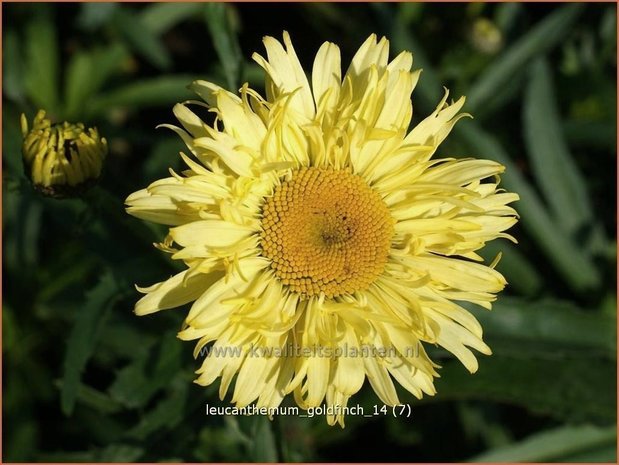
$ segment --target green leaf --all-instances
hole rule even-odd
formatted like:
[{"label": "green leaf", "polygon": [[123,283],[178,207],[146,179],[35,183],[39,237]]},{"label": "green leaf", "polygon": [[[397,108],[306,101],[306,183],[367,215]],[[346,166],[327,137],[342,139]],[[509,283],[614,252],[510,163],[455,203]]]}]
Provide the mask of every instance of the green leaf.
[{"label": "green leaf", "polygon": [[521,3],[513,3],[502,3],[497,5],[494,16],[495,21],[494,21],[503,34],[506,35],[510,32],[517,21],[519,16],[522,14],[524,7]]},{"label": "green leaf", "polygon": [[[130,408],[142,407],[159,391],[170,383],[170,381],[180,370],[181,343],[172,333],[163,336],[159,342],[151,347],[149,351],[141,353],[135,360],[120,371],[109,391],[113,398],[124,405]],[[126,341],[127,344],[137,344],[141,341]]]},{"label": "green leaf", "polygon": [[108,22],[119,8],[121,4],[112,2],[98,2],[94,3],[84,3],[80,5],[80,12],[77,18],[77,24],[83,29],[89,31],[93,31],[99,28]]},{"label": "green leaf", "polygon": [[123,462],[128,463],[136,461],[144,454],[145,450],[138,446],[123,444],[111,444],[98,452],[96,462]]},{"label": "green leaf", "polygon": [[199,433],[196,443],[196,447],[193,452],[194,456],[202,463],[213,462],[229,461],[242,462],[247,462],[248,460],[246,449],[247,444],[251,442],[239,429],[237,418],[233,416],[223,416],[224,427],[222,428],[211,426],[204,427]]},{"label": "green leaf", "polygon": [[23,199],[22,204],[19,226],[20,231],[19,238],[19,249],[22,253],[22,264],[28,267],[34,267],[38,263],[39,253],[39,242],[42,232],[41,226],[43,218],[43,207],[39,202]]},{"label": "green leaf", "polygon": [[[119,412],[122,408],[120,404],[114,400],[107,394],[97,390],[87,385],[81,384],[78,388],[76,398],[77,403],[84,405],[93,409],[99,413],[109,415]],[[64,383],[60,379],[56,384],[61,390]]]},{"label": "green leaf", "polygon": [[468,121],[455,127],[455,133],[466,142],[472,152],[481,157],[494,160],[504,165],[506,170],[502,177],[504,187],[519,194],[521,200],[514,205],[520,216],[520,222],[537,242],[559,272],[577,292],[583,292],[600,287],[600,274],[591,259],[576,242],[566,235],[562,234],[535,191],[523,176],[499,142],[473,121]]},{"label": "green leaf", "polygon": [[[495,353],[491,356],[479,359],[480,370],[472,376],[458,361],[449,361],[442,363],[441,376],[435,383],[438,394],[433,398],[427,398],[422,402],[430,402],[452,400],[479,400],[485,402],[497,402],[521,406],[534,413],[546,415],[560,420],[579,421],[588,421],[606,425],[616,423],[616,362],[588,357],[583,353],[577,357],[535,358],[524,344],[520,346],[521,352],[516,358],[502,353],[498,347],[492,346]],[[552,355],[552,347],[548,347],[548,356]]]},{"label": "green leaf", "polygon": [[540,56],[560,43],[568,32],[572,30],[573,25],[583,9],[583,5],[574,4],[561,7],[541,21],[507,50],[500,54],[497,59],[493,62],[479,78],[468,94],[467,107],[474,111],[478,109],[517,74],[523,72],[527,69],[527,63],[537,56]]},{"label": "green leaf", "polygon": [[13,29],[7,29],[4,36],[4,42],[3,47],[4,51],[3,60],[3,93],[10,99],[17,101],[21,101],[25,95],[24,82],[24,64],[17,34]]},{"label": "green leaf", "polygon": [[125,47],[119,43],[115,43],[94,51],[93,53],[93,59],[96,64],[96,72],[92,77],[91,89],[93,93],[98,92],[109,79],[121,69],[123,62],[129,58],[129,53]]},{"label": "green leaf", "polygon": [[252,442],[249,449],[249,454],[252,462],[277,462],[278,458],[277,449],[274,435],[272,429],[272,423],[265,416],[257,416],[254,418],[255,422],[252,429]]},{"label": "green leaf", "polygon": [[578,309],[568,302],[546,301],[536,302],[504,297],[494,304],[492,312],[474,311],[484,330],[484,338],[494,352],[492,356],[479,358],[480,369],[473,377],[457,362],[448,360],[440,371],[441,377],[436,383],[438,394],[435,400],[470,399],[501,402],[518,405],[535,412],[570,421],[589,421],[606,424],[615,422],[616,364],[616,317],[597,312],[586,312]]},{"label": "green leaf", "polygon": [[393,25],[391,33],[391,39],[395,48],[399,50],[408,50],[413,52],[414,63],[413,67],[416,69],[423,69],[423,75],[419,81],[415,89],[416,94],[422,102],[422,106],[427,109],[434,108],[440,100],[442,95],[439,76],[432,66],[426,53],[421,45],[411,33],[409,28],[405,21],[405,16],[406,3],[400,3],[393,19]]},{"label": "green leaf", "polygon": [[544,59],[539,59],[532,65],[529,84],[526,89],[524,105],[524,132],[528,155],[532,165],[533,173],[557,223],[569,234],[573,234],[592,221],[593,209],[586,186],[586,182],[577,167],[563,137],[549,65]]},{"label": "green leaf", "polygon": [[213,43],[215,49],[219,57],[230,89],[237,89],[240,79],[241,67],[243,60],[236,32],[231,20],[231,13],[229,5],[222,3],[204,3],[206,21]]},{"label": "green leaf", "polygon": [[69,260],[65,260],[62,264],[62,272],[55,273],[51,272],[44,282],[40,286],[37,298],[38,302],[48,302],[56,296],[68,288],[74,285],[78,285],[99,263],[92,257],[83,255],[79,252],[69,257]]},{"label": "green leaf", "polygon": [[118,288],[111,274],[107,272],[102,275],[100,282],[87,294],[84,305],[77,309],[78,313],[67,344],[64,363],[64,372],[61,395],[62,410],[65,415],[71,415],[73,411],[82,373],[93,352],[97,341],[97,337],[107,314],[115,302],[118,295]]},{"label": "green leaf", "polygon": [[178,3],[159,3],[150,5],[143,10],[140,15],[141,23],[154,34],[160,35],[184,20],[198,13],[203,5],[199,3]]},{"label": "green leaf", "polygon": [[108,394],[99,391],[87,385],[81,385],[78,391],[77,398],[78,403],[82,404],[91,408],[102,414],[109,415],[117,413],[122,409],[121,405],[113,400]]},{"label": "green leaf", "polygon": [[89,112],[91,116],[98,115],[105,111],[117,107],[129,107],[133,109],[154,106],[172,104],[190,98],[192,94],[187,90],[187,86],[196,78],[192,76],[184,75],[169,75],[161,77],[149,79],[140,81],[120,87],[106,93],[93,98]]},{"label": "green leaf", "polygon": [[177,377],[170,393],[163,399],[151,410],[146,413],[141,419],[139,423],[126,434],[131,439],[143,440],[156,431],[174,429],[183,419],[189,384],[187,380],[181,377]]},{"label": "green leaf", "polygon": [[[577,457],[581,458],[588,457],[601,449],[612,448],[614,453],[616,441],[616,427],[601,428],[588,425],[581,425],[575,426],[569,425],[541,432],[528,437],[517,443],[490,451],[472,458],[469,462],[572,462]],[[613,452],[612,457],[608,456],[610,462],[617,461]],[[585,460],[584,461],[592,462],[597,460]]]},{"label": "green leaf", "polygon": [[70,60],[67,70],[67,75],[65,89],[65,106],[64,115],[65,119],[72,121],[79,118],[80,110],[85,106],[87,98],[91,93],[93,77],[96,71],[95,67],[95,63],[90,54],[82,52],[77,52]]},{"label": "green leaf", "polygon": [[491,346],[509,347],[514,349],[512,355],[530,356],[538,358],[548,357],[554,359],[563,356],[573,356],[585,353],[590,357],[601,356],[610,360],[616,358],[616,318],[597,312],[579,310],[572,303],[553,300],[531,301],[515,298],[503,297],[494,304],[491,312],[475,313],[484,328],[486,338]]},{"label": "green leaf", "polygon": [[68,65],[65,89],[65,120],[81,120],[89,110],[91,103],[92,97],[119,68],[128,56],[126,49],[121,44],[115,44],[92,52],[77,52],[72,58]]},{"label": "green leaf", "polygon": [[54,22],[49,15],[40,14],[33,17],[26,26],[25,33],[26,57],[26,71],[24,82],[28,95],[36,106],[45,109],[50,113],[57,112],[59,85],[59,53],[56,32]]},{"label": "green leaf", "polygon": [[[487,99],[483,106],[475,110],[474,116],[477,121],[492,121],[495,116],[505,107],[516,100],[521,100],[522,89],[523,85],[527,78],[526,73],[518,73],[495,93]],[[468,101],[466,107],[468,110]]]},{"label": "green leaf", "polygon": [[130,48],[139,54],[155,67],[166,70],[170,68],[172,61],[167,50],[160,41],[157,35],[147,28],[143,23],[141,17],[132,13],[126,9],[116,11],[114,15],[114,24],[118,27],[121,34],[126,41]]}]

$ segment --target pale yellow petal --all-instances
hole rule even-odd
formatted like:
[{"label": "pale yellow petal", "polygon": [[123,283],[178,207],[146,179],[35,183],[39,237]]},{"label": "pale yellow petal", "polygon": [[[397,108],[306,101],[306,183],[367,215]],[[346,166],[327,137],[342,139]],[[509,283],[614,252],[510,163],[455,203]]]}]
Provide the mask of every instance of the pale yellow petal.
[{"label": "pale yellow petal", "polygon": [[320,48],[316,55],[312,72],[312,86],[315,104],[319,114],[332,112],[339,99],[341,84],[341,62],[340,51],[336,44],[325,42]]},{"label": "pale yellow petal", "polygon": [[283,33],[285,47],[275,38],[268,36],[264,37],[263,42],[267,51],[267,60],[255,53],[252,57],[267,72],[275,87],[275,93],[271,98],[276,99],[282,95],[295,92],[291,103],[291,108],[305,118],[310,119],[314,117],[315,113],[314,101],[308,80],[295,52],[288,33]]},{"label": "pale yellow petal", "polygon": [[400,403],[392,380],[385,366],[384,361],[375,357],[363,357],[364,364],[369,382],[381,401],[387,405],[392,406]]},{"label": "pale yellow petal", "polygon": [[139,288],[137,289],[147,294],[136,303],[134,311],[137,315],[144,315],[153,313],[162,310],[174,308],[181,306],[193,301],[201,295],[216,280],[221,276],[217,273],[203,274],[199,274],[186,279],[187,270],[186,270],[154,286],[147,288]]},{"label": "pale yellow petal", "polygon": [[221,220],[206,220],[202,221],[197,221],[170,229],[170,234],[176,243],[182,246],[200,245],[204,245],[208,247],[225,247],[230,246],[246,238],[255,232],[253,228],[240,225]]}]

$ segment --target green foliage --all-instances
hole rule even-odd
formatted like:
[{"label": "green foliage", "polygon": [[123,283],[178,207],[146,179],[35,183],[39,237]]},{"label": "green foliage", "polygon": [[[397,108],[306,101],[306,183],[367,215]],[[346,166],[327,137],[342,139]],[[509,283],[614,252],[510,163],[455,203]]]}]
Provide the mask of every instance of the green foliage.
[{"label": "green foliage", "polygon": [[598,428],[585,425],[583,426],[565,426],[533,435],[515,444],[475,457],[470,461],[477,462],[613,462],[615,458],[616,434],[616,427]]},{"label": "green foliage", "polygon": [[[484,153],[486,157],[493,159],[503,164],[507,168],[502,180],[506,188],[519,194],[521,201],[515,206],[521,217],[521,224],[535,239],[538,245],[552,262],[560,274],[566,279],[576,292],[590,291],[600,286],[601,277],[592,260],[583,249],[578,246],[575,239],[565,234],[557,234],[558,226],[539,197],[534,189],[512,161],[510,156],[494,136],[484,130],[473,122],[455,129],[457,133],[474,153]],[[564,253],[567,249],[571,253]]]},{"label": "green foliage", "polygon": [[167,31],[179,23],[198,14],[202,6],[198,3],[159,3],[150,5],[144,9],[140,16],[142,25],[154,34],[159,35]]},{"label": "green foliage", "polygon": [[[68,6],[9,4],[3,8],[3,228],[3,407],[4,461],[92,462],[169,461],[233,462],[320,461],[514,461],[616,461],[616,242],[616,57],[616,5],[596,4],[530,6],[513,3],[438,6],[428,3],[346,5],[334,3],[261,5],[184,3],[166,4],[87,3]],[[181,167],[178,152],[186,148],[170,130],[155,131],[156,124],[173,122],[172,105],[195,97],[186,87],[193,79],[208,79],[234,91],[247,80],[260,93],[264,85],[262,70],[251,62],[252,51],[262,52],[261,36],[279,35],[289,30],[304,68],[309,71],[316,51],[325,39],[337,43],[343,52],[343,66],[372,31],[387,35],[394,55],[403,49],[413,50],[415,67],[424,69],[413,97],[415,123],[434,109],[447,86],[453,98],[469,96],[465,107],[476,119],[460,121],[437,155],[488,158],[506,165],[502,186],[519,194],[520,223],[513,232],[519,244],[496,240],[480,252],[488,262],[503,254],[497,268],[510,283],[490,312],[472,307],[494,355],[479,357],[479,371],[472,375],[445,350],[427,348],[441,366],[436,395],[419,401],[400,389],[400,399],[412,405],[412,418],[348,416],[345,429],[328,426],[322,417],[217,417],[204,414],[204,405],[229,405],[230,397],[218,399],[218,383],[205,389],[191,382],[204,359],[192,359],[192,346],[176,339],[186,308],[140,318],[131,312],[139,295],[132,284],[151,285],[175,273],[184,266],[150,245],[165,238],[166,229],[131,218],[122,210],[125,196]],[[110,153],[101,183],[82,198],[60,201],[39,198],[23,174],[19,114],[31,118],[40,106],[53,117],[95,124],[110,143]],[[500,35],[499,50],[489,52],[472,39],[473,24],[480,19],[489,21]],[[380,403],[367,385],[348,405],[359,404],[369,413]]]},{"label": "green foliage", "polygon": [[468,93],[468,107],[474,110],[478,110],[509,81],[513,79],[515,75],[526,70],[528,64],[532,59],[545,53],[561,41],[574,24],[583,9],[582,5],[575,4],[562,7],[542,21],[504,52],[480,75],[475,84]]},{"label": "green foliage", "polygon": [[94,117],[111,108],[130,108],[133,110],[145,107],[152,107],[160,105],[171,105],[176,102],[181,101],[191,96],[190,92],[186,88],[187,84],[193,81],[195,77],[184,75],[170,75],[162,77],[147,79],[122,86],[107,93],[101,93],[98,97],[94,98],[88,112],[89,117]]},{"label": "green foliage", "polygon": [[64,364],[64,372],[61,397],[63,413],[70,415],[73,411],[82,372],[94,350],[98,334],[106,316],[118,296],[119,290],[112,275],[108,272],[102,276],[101,280],[91,292],[86,295],[85,304],[79,311],[73,328],[68,340]]},{"label": "green foliage", "polygon": [[117,401],[130,408],[142,407],[160,390],[169,384],[170,380],[180,368],[180,347],[173,334],[168,333],[162,340],[160,344],[154,344],[147,350],[140,351],[138,356],[128,365],[119,371],[115,381],[110,388],[110,395]]},{"label": "green foliage", "polygon": [[600,312],[584,311],[565,301],[550,299],[542,299],[532,302],[526,300],[506,297],[495,303],[492,312],[477,312],[476,315],[484,327],[488,337],[496,339],[496,344],[503,346],[509,344],[515,348],[517,352],[526,355],[528,351],[544,355],[547,349],[552,349],[548,356],[552,358],[570,355],[577,355],[593,358],[603,357],[609,359],[616,359],[616,343],[615,338],[616,316],[605,315]]},{"label": "green foliage", "polygon": [[[527,146],[534,174],[557,222],[567,232],[573,234],[593,220],[593,211],[584,180],[568,150],[562,131],[560,120],[553,90],[551,72],[545,59],[540,59],[533,64],[529,83],[526,90],[524,105],[524,127]],[[546,176],[551,171],[554,176]]]},{"label": "green foliage", "polygon": [[237,89],[243,59],[238,42],[237,35],[231,20],[231,13],[230,9],[226,4],[216,3],[206,3],[204,6],[206,23],[212,38],[214,46],[223,67],[229,89]]},{"label": "green foliage", "polygon": [[117,27],[121,36],[131,49],[144,58],[151,64],[162,70],[166,70],[170,68],[172,63],[168,51],[163,45],[157,35],[142,22],[142,18],[124,9],[119,9],[114,14],[112,24]]},{"label": "green foliage", "polygon": [[58,103],[60,65],[59,60],[59,53],[57,41],[57,34],[55,24],[45,10],[35,16],[26,26],[23,35],[26,46],[26,71],[24,75],[24,82],[30,99],[37,105],[43,108],[54,109]]}]

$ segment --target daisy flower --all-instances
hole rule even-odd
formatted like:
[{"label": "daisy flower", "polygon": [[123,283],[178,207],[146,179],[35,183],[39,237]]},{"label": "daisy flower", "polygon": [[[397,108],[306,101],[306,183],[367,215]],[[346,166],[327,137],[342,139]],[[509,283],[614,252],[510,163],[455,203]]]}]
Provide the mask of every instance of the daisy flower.
[{"label": "daisy flower", "polygon": [[[190,154],[180,153],[188,168],[127,197],[127,211],[136,217],[170,226],[169,234],[159,247],[185,263],[187,269],[160,283],[139,290],[147,295],[136,303],[135,313],[144,315],[192,303],[178,338],[197,341],[195,356],[208,351],[195,382],[205,386],[221,378],[219,392],[222,400],[233,383],[232,402],[237,406],[277,407],[289,393],[305,409],[326,404],[329,424],[343,423],[346,404],[367,379],[383,404],[400,404],[394,381],[415,396],[433,395],[438,366],[425,354],[425,345],[439,345],[456,356],[471,373],[479,367],[472,349],[490,355],[479,322],[457,302],[470,302],[488,308],[507,283],[493,265],[485,266],[477,252],[489,240],[510,236],[505,233],[518,219],[510,205],[519,196],[497,189],[503,166],[491,160],[431,158],[463,113],[464,98],[448,103],[447,91],[434,112],[409,131],[412,114],[411,95],[421,71],[411,71],[413,55],[405,50],[389,62],[389,42],[372,35],[361,45],[343,76],[339,48],[334,43],[323,43],[315,58],[309,82],[288,36],[284,31],[283,42],[265,36],[266,58],[255,53],[252,58],[266,71],[266,98],[244,84],[237,95],[209,82],[196,81],[189,87],[205,101],[177,104],[173,110],[182,127],[166,125],[184,140]],[[188,105],[206,105],[214,115],[214,123],[206,124]]]}]

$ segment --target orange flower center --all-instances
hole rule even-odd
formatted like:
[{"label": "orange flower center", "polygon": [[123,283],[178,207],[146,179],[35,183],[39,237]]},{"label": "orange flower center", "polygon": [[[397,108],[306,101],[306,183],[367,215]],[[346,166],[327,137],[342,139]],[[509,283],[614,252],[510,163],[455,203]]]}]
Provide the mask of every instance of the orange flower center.
[{"label": "orange flower center", "polygon": [[293,290],[305,297],[317,296],[323,293],[330,298],[365,289],[376,279],[383,270],[388,256],[393,230],[393,220],[387,207],[378,193],[371,189],[362,178],[347,171],[318,168],[303,168],[294,173],[290,180],[281,183],[275,190],[272,196],[266,199],[263,209],[261,244],[264,256],[270,259],[272,268],[279,279]]}]

